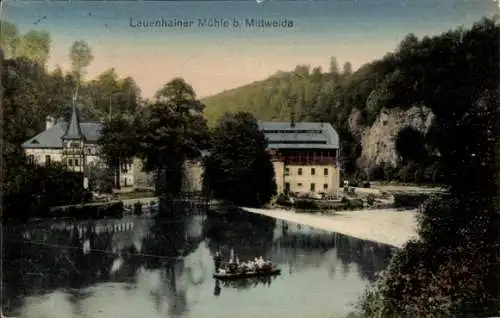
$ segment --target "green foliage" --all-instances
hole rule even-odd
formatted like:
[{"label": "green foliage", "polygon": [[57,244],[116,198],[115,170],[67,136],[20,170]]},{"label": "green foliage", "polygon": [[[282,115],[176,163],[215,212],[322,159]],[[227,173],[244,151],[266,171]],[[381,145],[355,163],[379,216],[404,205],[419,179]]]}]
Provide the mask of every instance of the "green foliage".
[{"label": "green foliage", "polygon": [[[329,73],[323,73],[316,68],[313,73],[308,66],[298,66],[294,72],[280,72],[270,78],[219,94],[205,99],[207,120],[212,124],[225,112],[248,111],[260,120],[290,120],[290,109],[288,101],[293,97],[297,96],[295,108],[298,120],[309,120],[329,122],[339,132],[341,145],[342,175],[353,176],[357,170],[356,160],[361,154],[359,135],[354,133],[349,125],[349,117],[356,109],[363,115],[357,124],[360,129],[370,127],[383,109],[399,108],[404,110],[414,106],[427,106],[436,117],[428,134],[417,133],[406,127],[398,137],[398,151],[405,162],[398,169],[387,174],[386,179],[408,182],[450,182],[456,172],[464,169],[441,164],[450,160],[459,163],[458,159],[448,159],[442,156],[457,156],[453,149],[458,148],[466,136],[458,138],[459,124],[467,113],[477,113],[470,101],[478,101],[484,94],[484,90],[476,89],[477,83],[488,81],[491,88],[498,76],[490,71],[495,69],[498,43],[494,20],[485,19],[469,30],[458,29],[449,31],[439,36],[419,38],[411,34],[404,39],[396,51],[363,66],[353,73],[346,66],[343,73],[339,72],[336,59],[332,58]],[[429,168],[439,166],[439,174]],[[411,160],[414,167],[406,166]]]},{"label": "green foliage", "polygon": [[[419,233],[422,240],[410,242],[396,254],[387,271],[374,288],[366,294],[361,306],[364,316],[383,317],[475,317],[495,316],[500,308],[498,293],[499,270],[498,251],[500,247],[498,242],[499,180],[498,158],[499,154],[500,114],[497,101],[498,93],[498,72],[499,28],[495,21],[484,19],[474,25],[471,29],[450,31],[440,36],[421,40],[410,37],[402,44],[398,54],[401,64],[401,72],[416,80],[416,85],[408,85],[403,81],[390,83],[394,88],[393,102],[404,99],[421,102],[431,107],[436,117],[436,123],[428,138],[439,150],[440,158],[421,173],[428,176],[431,168],[450,188],[448,195],[441,197],[434,197],[425,203],[419,215]],[[408,172],[415,169],[405,166]],[[408,89],[398,89],[404,86]]]},{"label": "green foliage", "polygon": [[23,52],[22,56],[36,62],[41,65],[45,65],[48,59],[50,50],[51,42],[50,36],[48,32],[44,31],[36,31],[32,30],[20,37],[19,46],[16,51]]},{"label": "green foliage", "polygon": [[85,68],[89,66],[95,57],[92,55],[92,51],[89,45],[83,40],[78,40],[80,41],[75,41],[72,45],[70,49],[69,57],[71,62],[71,68],[73,76],[79,81],[83,78]]},{"label": "green foliage", "polygon": [[8,192],[4,193],[3,201],[4,217],[11,218],[25,218],[35,216],[47,216],[49,206],[65,205],[85,202],[90,199],[90,193],[83,189],[83,175],[80,173],[65,171],[62,167],[55,165],[48,167],[41,167],[29,165],[25,165],[17,168],[17,174],[13,179],[14,182],[7,188]]},{"label": "green foliage", "polygon": [[247,113],[240,112],[235,114],[226,114],[219,122],[212,132],[212,143],[211,154],[205,161],[205,177],[216,198],[230,201],[238,205],[249,206],[257,206],[268,203],[276,193],[276,186],[274,178],[274,169],[269,155],[266,150],[267,146],[266,138],[258,128],[257,122],[253,116]]},{"label": "green foliage", "polygon": [[17,27],[13,24],[9,22],[5,21],[0,21],[0,27],[2,31],[2,35],[0,38],[0,47],[2,50],[5,58],[10,58],[14,57],[17,48],[19,44],[20,37],[19,36],[19,31]]},{"label": "green foliage", "polygon": [[96,79],[91,81],[83,88],[84,93],[88,94],[93,103],[94,112],[98,114],[102,117],[113,117],[114,114],[122,114],[131,115],[138,111],[141,103],[141,91],[133,79],[128,77],[122,79],[118,77],[114,68],[111,68],[100,74]]},{"label": "green foliage", "polygon": [[375,203],[376,199],[374,194],[369,194],[367,197],[366,201],[368,206],[373,206]]},{"label": "green foliage", "polygon": [[359,210],[363,209],[364,205],[363,200],[361,199],[352,199],[347,201],[346,209],[355,210]]},{"label": "green foliage", "polygon": [[94,191],[105,193],[112,193],[113,185],[113,175],[111,170],[108,165],[101,161],[97,161],[89,164],[85,166],[85,170],[84,175],[88,177],[89,185],[89,190]]},{"label": "green foliage", "polygon": [[310,199],[296,199],[294,203],[294,208],[304,210],[318,210],[320,207],[318,203],[314,200]]},{"label": "green foliage", "polygon": [[282,193],[279,193],[277,197],[275,202],[279,205],[288,207],[292,207],[293,206],[292,202],[288,196]]},{"label": "green foliage", "polygon": [[50,217],[58,218],[62,217],[67,218],[71,218],[83,220],[94,219],[100,219],[104,217],[119,218],[123,217],[123,208],[124,210],[123,202],[114,202],[112,203],[103,203],[99,205],[94,205],[72,206],[66,208],[62,208],[52,209],[49,213]]},{"label": "green foliage", "polygon": [[207,124],[202,114],[204,106],[196,97],[194,89],[182,79],[177,78],[164,85],[164,87],[157,92],[155,101],[148,102],[147,106],[138,110],[133,116],[112,117],[105,122],[99,142],[103,153],[111,165],[115,167],[115,172],[121,162],[129,160],[136,156],[143,159],[145,171],[157,171],[159,192],[174,194],[180,191],[183,174],[182,166],[185,160],[199,158],[203,150],[207,149],[209,140]]},{"label": "green foliage", "polygon": [[31,30],[24,34],[20,34],[18,28],[13,24],[7,21],[2,20],[0,23],[0,27],[2,31],[2,36],[0,40],[0,47],[4,53],[4,57],[8,59],[17,58],[25,58],[35,62],[41,65],[45,65],[49,57],[51,42],[51,38],[49,33],[45,31],[41,31]]},{"label": "green foliage", "polygon": [[416,208],[421,206],[425,201],[429,199],[430,195],[429,194],[421,193],[396,193],[392,196],[394,196],[394,207],[399,208]]},{"label": "green foliage", "polygon": [[398,134],[395,143],[396,150],[399,155],[405,163],[411,160],[420,163],[425,163],[427,158],[427,153],[425,136],[421,132],[411,127],[404,127]]}]

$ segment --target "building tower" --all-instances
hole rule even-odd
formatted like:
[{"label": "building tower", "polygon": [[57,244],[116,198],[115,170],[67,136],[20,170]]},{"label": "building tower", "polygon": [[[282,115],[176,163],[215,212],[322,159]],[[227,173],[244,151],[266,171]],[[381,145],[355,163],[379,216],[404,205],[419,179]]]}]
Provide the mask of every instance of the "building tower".
[{"label": "building tower", "polygon": [[84,146],[85,138],[81,130],[79,116],[78,111],[76,105],[76,95],[73,100],[71,117],[64,134],[62,137],[63,147],[63,161],[67,166],[69,171],[80,172],[84,172],[85,160]]}]

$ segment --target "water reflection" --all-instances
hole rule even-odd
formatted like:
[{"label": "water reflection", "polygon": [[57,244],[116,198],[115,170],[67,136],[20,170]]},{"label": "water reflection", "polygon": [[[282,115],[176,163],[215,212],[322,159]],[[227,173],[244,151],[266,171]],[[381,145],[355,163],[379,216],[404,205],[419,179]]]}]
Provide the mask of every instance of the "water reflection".
[{"label": "water reflection", "polygon": [[[382,245],[255,215],[243,214],[207,217],[204,213],[187,213],[181,208],[181,212],[154,219],[129,217],[119,220],[32,223],[25,225],[9,225],[4,227],[3,308],[9,315],[25,317],[93,317],[97,318],[124,317],[254,317],[258,315],[262,317],[328,317],[337,312],[345,312],[360,293],[367,282],[374,279],[375,273],[385,268],[392,249]],[[241,260],[261,255],[274,261],[283,269],[282,275],[274,278],[255,278],[232,282],[216,282],[212,277],[214,252],[221,251],[228,258],[231,249]]]}]

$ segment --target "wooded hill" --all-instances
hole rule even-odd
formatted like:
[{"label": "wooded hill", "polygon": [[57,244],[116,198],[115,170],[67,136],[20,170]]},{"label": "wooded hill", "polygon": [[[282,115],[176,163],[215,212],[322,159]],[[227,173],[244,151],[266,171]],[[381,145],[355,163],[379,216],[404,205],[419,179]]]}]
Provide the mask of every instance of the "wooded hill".
[{"label": "wooded hill", "polygon": [[453,146],[456,142],[443,133],[444,126],[457,125],[461,118],[480,100],[485,97],[485,88],[499,73],[495,66],[498,61],[498,30],[494,20],[484,18],[469,29],[459,28],[447,31],[437,36],[418,38],[412,34],[407,35],[395,51],[364,65],[354,72],[348,62],[340,69],[335,58],[331,58],[330,69],[326,72],[320,68],[307,65],[298,65],[293,71],[277,73],[269,78],[203,99],[206,106],[205,115],[211,125],[225,112],[248,111],[260,120],[289,121],[291,117],[291,108],[295,109],[296,120],[330,122],[340,134],[345,173],[353,176],[364,178],[367,172],[374,179],[398,179],[402,181],[429,182],[438,182],[443,173],[438,161],[441,152]]}]

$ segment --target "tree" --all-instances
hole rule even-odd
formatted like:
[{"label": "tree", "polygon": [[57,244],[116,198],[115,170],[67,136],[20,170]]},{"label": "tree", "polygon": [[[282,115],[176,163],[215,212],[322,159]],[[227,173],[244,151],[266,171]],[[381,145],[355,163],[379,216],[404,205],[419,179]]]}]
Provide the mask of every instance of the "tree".
[{"label": "tree", "polygon": [[123,79],[119,78],[114,68],[111,68],[100,74],[97,78],[88,84],[88,89],[92,102],[94,108],[99,117],[105,117],[114,116],[117,114],[134,114],[139,108],[141,101],[141,91],[133,79],[129,77]]},{"label": "tree", "polygon": [[339,74],[339,70],[337,58],[332,56],[330,59],[329,69],[329,73],[333,75],[335,75]]},{"label": "tree", "polygon": [[89,184],[89,189],[94,191],[97,190],[100,192],[111,193],[114,185],[114,178],[113,174],[110,170],[108,165],[103,160],[99,160],[90,164],[84,168],[86,168],[84,175],[88,176]]},{"label": "tree", "polygon": [[[401,81],[394,83],[393,91],[400,101],[405,100],[409,104],[418,102],[430,106],[435,115],[432,143],[439,151],[437,164],[430,165],[428,173],[439,174],[439,178],[449,187],[448,194],[427,200],[418,217],[420,241],[411,241],[394,256],[388,269],[374,289],[368,292],[365,299],[365,315],[394,317],[407,316],[420,317],[493,316],[499,313],[498,285],[500,269],[498,228],[500,204],[499,199],[500,189],[498,181],[500,177],[499,161],[500,111],[498,107],[498,59],[500,26],[493,19],[483,19],[466,31],[461,29],[447,32],[439,36],[418,41],[414,36],[409,36],[402,44],[397,57],[399,73],[404,75]],[[407,85],[410,78],[415,85]]]},{"label": "tree", "polygon": [[352,65],[350,62],[345,62],[343,66],[343,70],[342,73],[344,76],[348,76],[352,74],[353,70]]},{"label": "tree", "polygon": [[426,143],[425,136],[417,130],[412,127],[408,126],[401,129],[398,134],[396,139],[395,146],[397,152],[404,162],[414,161],[418,163],[424,163],[427,158],[427,151],[425,147]]},{"label": "tree", "polygon": [[139,142],[137,134],[137,128],[131,119],[123,117],[114,117],[104,122],[100,137],[98,141],[100,148],[101,155],[105,158],[106,163],[114,170],[114,183],[116,188],[120,188],[120,177],[121,165],[132,159],[137,153],[139,145]]},{"label": "tree", "polygon": [[20,37],[18,45],[15,46],[15,55],[19,57],[24,57],[30,60],[34,61],[43,66],[45,65],[49,57],[51,42],[50,34],[45,31],[39,31],[31,30],[25,34]]},{"label": "tree", "polygon": [[201,157],[202,151],[208,148],[208,127],[202,113],[205,106],[197,99],[193,88],[181,78],[176,78],[163,86],[155,95],[155,100],[146,109],[146,114],[147,121],[142,125],[143,129],[140,133],[141,142],[140,149],[141,156],[145,162],[145,168],[150,171],[156,170],[159,179],[157,183],[159,191],[163,193],[176,194],[181,190],[182,180],[182,168],[184,161]]},{"label": "tree", "polygon": [[[183,165],[186,160],[195,159],[201,156],[201,152],[208,147],[208,129],[202,113],[204,105],[198,100],[192,87],[180,78],[176,78],[163,86],[155,95],[155,100],[147,103],[146,107],[137,110],[133,115],[113,116],[105,122],[99,142],[103,152],[114,167],[118,167],[123,160],[129,160],[136,155],[144,161],[144,169],[150,172],[155,171],[157,176],[157,193],[173,195],[178,194],[181,189],[183,175]],[[113,76],[109,76],[111,84],[115,81]],[[128,85],[132,85],[134,81],[128,80]]]},{"label": "tree", "polygon": [[9,22],[5,21],[0,21],[0,27],[2,30],[2,35],[0,38],[0,47],[3,51],[4,57],[9,59],[15,57],[16,52],[19,45],[20,37],[18,29],[15,25]]},{"label": "tree", "polygon": [[72,73],[79,83],[82,80],[85,73],[85,69],[90,65],[94,58],[92,51],[89,45],[84,40],[80,40],[74,42],[71,47],[69,57],[70,57]]},{"label": "tree", "polygon": [[256,119],[248,113],[240,112],[233,114],[226,114],[219,122],[212,133],[212,143],[211,154],[205,161],[205,176],[215,198],[226,200],[238,205],[251,206],[258,206],[269,202],[276,193],[276,188],[274,170],[270,157],[266,150],[267,146],[267,141],[263,133],[259,130]]}]

